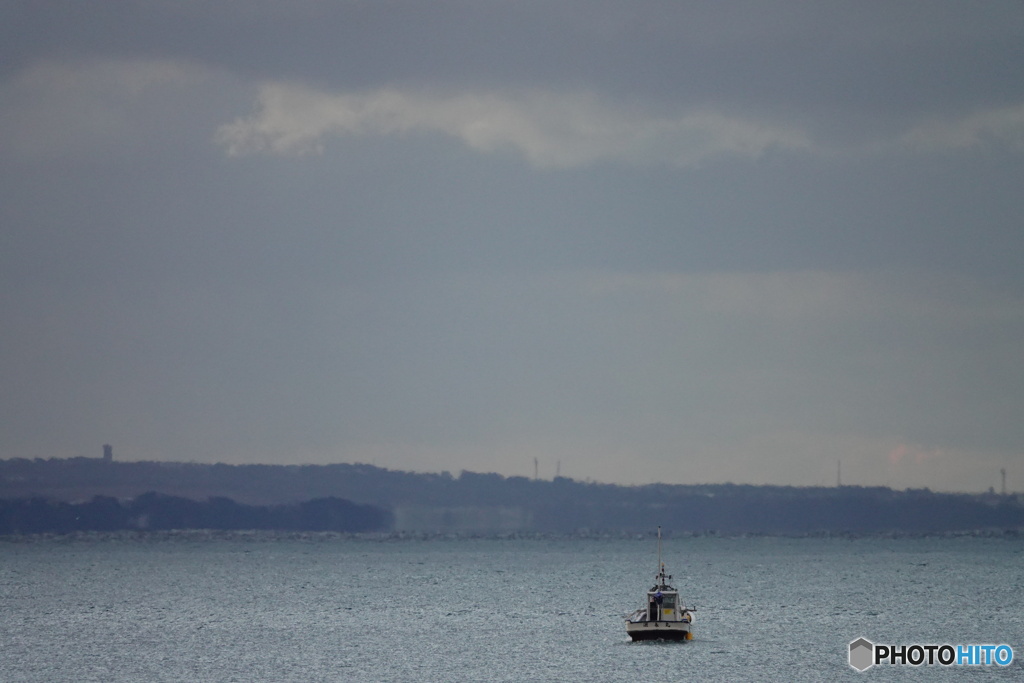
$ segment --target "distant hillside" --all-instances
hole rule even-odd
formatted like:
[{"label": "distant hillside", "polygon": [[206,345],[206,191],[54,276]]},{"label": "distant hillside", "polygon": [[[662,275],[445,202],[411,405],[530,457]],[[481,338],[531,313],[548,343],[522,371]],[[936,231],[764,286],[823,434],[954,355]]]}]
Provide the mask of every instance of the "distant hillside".
[{"label": "distant hillside", "polygon": [[198,501],[224,497],[248,506],[293,505],[320,498],[337,498],[388,510],[390,527],[397,530],[486,532],[499,531],[570,532],[580,530],[646,531],[659,524],[679,532],[759,533],[874,532],[899,531],[916,533],[985,529],[1018,529],[1024,526],[1024,508],[1017,496],[941,494],[923,490],[896,491],[882,487],[791,487],[735,485],[670,485],[622,486],[581,482],[561,477],[551,481],[466,472],[459,475],[410,473],[357,464],[286,466],[103,461],[97,458],[0,460],[0,499],[37,498],[50,501],[85,502],[98,495],[127,501],[152,491]]}]

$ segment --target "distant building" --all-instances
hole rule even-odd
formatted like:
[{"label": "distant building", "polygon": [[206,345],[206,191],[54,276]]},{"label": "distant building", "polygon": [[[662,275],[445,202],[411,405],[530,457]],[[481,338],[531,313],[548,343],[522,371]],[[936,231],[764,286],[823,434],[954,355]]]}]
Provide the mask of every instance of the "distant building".
[{"label": "distant building", "polygon": [[111,462],[113,458],[112,450],[112,446],[106,443],[103,447],[103,461],[107,462]]}]

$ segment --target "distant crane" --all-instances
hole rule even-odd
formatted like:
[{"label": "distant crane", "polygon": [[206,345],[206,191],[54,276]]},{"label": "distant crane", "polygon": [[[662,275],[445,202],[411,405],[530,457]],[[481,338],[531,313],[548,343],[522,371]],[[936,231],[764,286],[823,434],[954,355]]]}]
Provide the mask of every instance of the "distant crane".
[{"label": "distant crane", "polygon": [[1001,477],[1001,492],[1003,496],[1007,496],[1006,481],[1006,471],[1005,467],[1000,469]]}]

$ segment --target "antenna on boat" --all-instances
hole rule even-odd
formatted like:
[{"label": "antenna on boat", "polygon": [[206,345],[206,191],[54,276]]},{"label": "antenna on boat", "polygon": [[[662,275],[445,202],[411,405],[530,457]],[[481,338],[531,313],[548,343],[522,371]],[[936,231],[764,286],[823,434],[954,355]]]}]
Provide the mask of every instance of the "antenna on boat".
[{"label": "antenna on boat", "polygon": [[662,544],[661,527],[659,524],[658,529],[658,573],[659,583],[663,583],[664,568],[662,562]]}]

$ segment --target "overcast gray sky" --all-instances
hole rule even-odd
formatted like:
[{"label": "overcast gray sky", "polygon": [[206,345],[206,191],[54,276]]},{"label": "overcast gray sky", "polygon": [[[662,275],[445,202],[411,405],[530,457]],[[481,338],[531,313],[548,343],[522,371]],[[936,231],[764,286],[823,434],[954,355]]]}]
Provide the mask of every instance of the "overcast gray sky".
[{"label": "overcast gray sky", "polygon": [[554,474],[606,482],[834,484],[840,459],[844,483],[975,491],[998,485],[1003,467],[1011,489],[1024,490],[1024,7],[1020,0],[802,2],[399,0],[5,1],[0,15],[0,458],[97,456],[108,442],[119,459],[246,463],[362,462],[411,471],[493,471],[508,475]]}]

